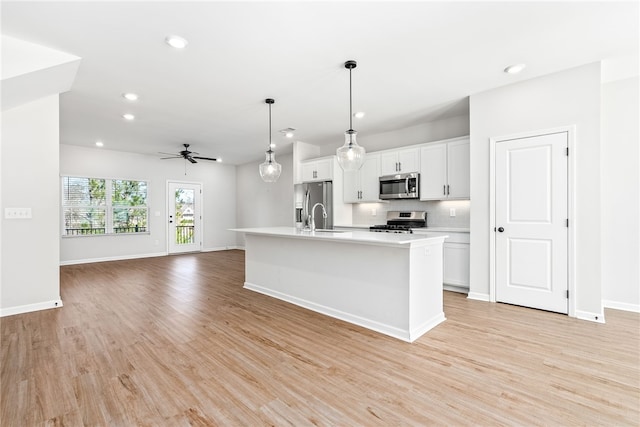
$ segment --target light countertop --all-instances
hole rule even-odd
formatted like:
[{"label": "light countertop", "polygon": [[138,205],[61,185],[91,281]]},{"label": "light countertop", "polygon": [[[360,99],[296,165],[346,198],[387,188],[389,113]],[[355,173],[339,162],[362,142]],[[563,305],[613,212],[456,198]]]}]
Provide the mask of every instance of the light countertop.
[{"label": "light countertop", "polygon": [[[471,229],[467,228],[447,227],[441,227],[433,226],[435,227],[413,228],[414,232],[448,232],[469,233]],[[367,230],[369,229],[370,225],[355,224],[353,225],[335,225],[335,228],[342,229]]]},{"label": "light countertop", "polygon": [[471,232],[469,228],[444,227],[427,227],[423,228],[413,228],[414,232],[450,232],[467,233]]},{"label": "light countertop", "polygon": [[263,227],[261,228],[253,228],[231,229],[231,231],[241,232],[248,234],[287,238],[305,239],[323,241],[329,241],[345,243],[367,244],[397,247],[405,247],[424,246],[440,242],[441,244],[447,236],[433,236],[413,234],[377,233],[357,230],[351,231],[318,231],[312,232],[299,230],[294,227]]}]

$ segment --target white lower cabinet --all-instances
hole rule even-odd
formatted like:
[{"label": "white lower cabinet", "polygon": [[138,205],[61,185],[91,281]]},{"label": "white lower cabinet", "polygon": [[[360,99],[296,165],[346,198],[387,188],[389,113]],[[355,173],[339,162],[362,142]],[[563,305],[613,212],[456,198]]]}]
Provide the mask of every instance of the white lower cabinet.
[{"label": "white lower cabinet", "polygon": [[423,231],[417,231],[416,234],[448,235],[450,237],[443,243],[443,288],[446,290],[467,293],[469,289],[470,277],[470,234],[466,232]]},{"label": "white lower cabinet", "polygon": [[[444,286],[449,285],[462,290],[468,291],[470,278],[470,245],[467,243],[449,243],[445,242],[443,246],[444,250],[444,257],[443,280]],[[459,289],[450,289],[454,291]]]}]

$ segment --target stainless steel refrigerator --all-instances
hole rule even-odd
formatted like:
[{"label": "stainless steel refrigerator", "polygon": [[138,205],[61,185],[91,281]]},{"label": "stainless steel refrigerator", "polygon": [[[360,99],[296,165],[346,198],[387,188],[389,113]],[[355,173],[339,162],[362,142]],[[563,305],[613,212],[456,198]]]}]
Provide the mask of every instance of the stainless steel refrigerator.
[{"label": "stainless steel refrigerator", "polygon": [[326,210],[327,218],[323,218],[321,207],[317,207],[314,215],[315,225],[316,229],[333,229],[333,202],[332,181],[321,182],[305,183],[304,186],[303,211],[302,210],[304,226],[308,227],[310,223],[311,210],[316,203],[322,203]]}]

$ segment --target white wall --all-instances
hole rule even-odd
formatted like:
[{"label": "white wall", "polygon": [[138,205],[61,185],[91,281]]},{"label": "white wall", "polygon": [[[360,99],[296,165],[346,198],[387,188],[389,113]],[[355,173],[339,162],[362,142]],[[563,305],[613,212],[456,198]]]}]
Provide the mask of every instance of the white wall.
[{"label": "white wall", "polygon": [[588,65],[502,87],[471,96],[470,101],[471,167],[471,275],[470,292],[479,295],[489,295],[489,239],[494,237],[489,227],[489,138],[570,125],[576,126],[575,216],[576,254],[576,315],[585,318],[602,317],[601,291],[600,172],[600,63],[593,63]]},{"label": "white wall", "polygon": [[603,302],[605,306],[636,311],[640,310],[640,179],[639,90],[639,77],[635,77],[604,84],[602,89],[602,270]]},{"label": "white wall", "polygon": [[[236,226],[236,166],[221,163],[201,161],[196,164],[187,163],[185,177],[185,162],[180,159],[161,160],[159,157],[94,148],[85,148],[62,144],[60,148],[60,175],[64,175],[145,180],[149,182],[148,190],[149,206],[149,234],[132,235],[114,235],[71,237],[60,238],[60,262],[64,264],[91,261],[163,255],[167,253],[166,240],[167,180],[202,183],[203,191],[203,251],[233,248],[237,245],[235,233],[227,230]],[[57,231],[61,229],[59,222],[56,226]]]},{"label": "white wall", "polygon": [[[276,161],[282,165],[282,174],[276,183],[265,183],[259,175],[258,166],[265,160],[261,159],[237,167],[237,179],[238,199],[236,224],[238,228],[278,226],[294,226],[293,154],[281,155],[276,154]],[[244,236],[238,235],[238,244],[244,247]]]},{"label": "white wall", "polygon": [[58,94],[56,94],[2,112],[1,180],[2,184],[2,208],[32,208],[32,219],[9,220],[2,217],[0,307],[0,315],[6,315],[60,306],[59,265],[59,212],[57,208],[59,201],[58,169],[59,123]]},{"label": "white wall", "polygon": [[[371,152],[442,140],[469,135],[469,115],[462,115],[424,123],[409,127],[388,132],[373,134],[369,134],[365,132],[359,132],[357,136],[358,144],[365,147],[366,152]],[[343,133],[337,133],[335,144],[322,146],[320,147],[321,151],[318,157],[335,154],[336,150],[345,143]],[[358,124],[354,123],[356,130]],[[373,118],[367,118],[366,119],[373,120]]]}]

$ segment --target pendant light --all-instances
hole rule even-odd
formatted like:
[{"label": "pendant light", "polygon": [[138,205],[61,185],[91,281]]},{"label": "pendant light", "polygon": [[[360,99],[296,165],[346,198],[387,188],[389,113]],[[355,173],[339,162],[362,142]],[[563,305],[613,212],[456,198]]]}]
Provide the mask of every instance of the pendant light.
[{"label": "pendant light", "polygon": [[266,182],[276,182],[281,174],[282,168],[280,164],[276,162],[271,139],[271,105],[275,102],[274,99],[267,98],[269,99],[265,99],[265,103],[269,105],[269,145],[266,154],[265,162],[259,165],[259,170],[261,178]]},{"label": "pendant light", "polygon": [[352,121],[352,82],[351,75],[352,69],[356,68],[357,64],[353,59],[345,62],[344,67],[349,70],[349,98],[350,96],[349,117],[350,127],[345,133],[345,142],[343,146],[337,149],[337,158],[338,162],[344,171],[356,171],[360,169],[364,163],[365,159],[365,149],[357,144],[356,139],[357,132],[353,130]]}]

